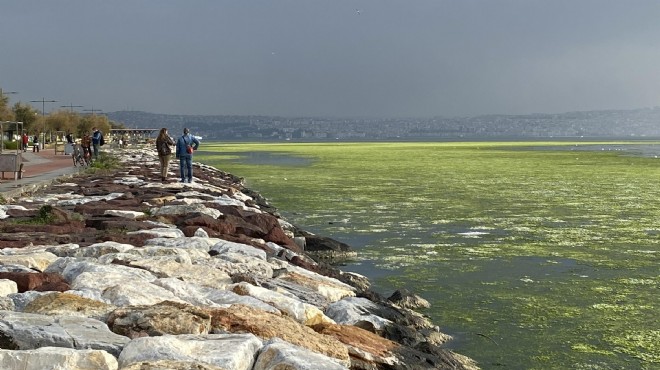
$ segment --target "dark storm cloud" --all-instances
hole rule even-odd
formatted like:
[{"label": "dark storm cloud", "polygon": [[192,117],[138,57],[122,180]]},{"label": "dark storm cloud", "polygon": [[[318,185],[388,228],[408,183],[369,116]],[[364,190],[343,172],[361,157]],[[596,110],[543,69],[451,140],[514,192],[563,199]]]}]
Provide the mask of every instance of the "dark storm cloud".
[{"label": "dark storm cloud", "polygon": [[129,109],[163,113],[198,114],[249,114],[363,116],[417,116],[544,112],[653,106],[658,103],[660,80],[655,70],[660,61],[658,48],[660,5],[655,1],[508,0],[334,1],[168,1],[156,0],[103,2],[82,0],[52,1],[3,1],[0,25],[3,36],[0,64],[0,88],[21,92],[11,100],[55,99],[64,104],[84,105],[109,111]]}]

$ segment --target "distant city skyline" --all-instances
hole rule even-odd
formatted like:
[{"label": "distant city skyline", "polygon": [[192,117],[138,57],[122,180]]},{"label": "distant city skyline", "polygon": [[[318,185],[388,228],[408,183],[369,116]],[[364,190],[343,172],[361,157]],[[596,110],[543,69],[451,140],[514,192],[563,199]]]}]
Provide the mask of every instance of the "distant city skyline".
[{"label": "distant city skyline", "polygon": [[3,37],[0,62],[0,86],[13,104],[21,101],[47,113],[59,109],[104,112],[131,110],[165,114],[362,117],[392,117],[473,116],[491,114],[556,113],[610,109],[633,109],[660,106],[660,48],[656,47],[660,36],[660,2],[649,0],[612,1],[592,0],[466,0],[417,0],[411,3],[394,0],[319,1],[291,0],[238,2],[222,0],[179,1],[159,0],[92,2],[85,0],[50,1],[12,0],[2,2],[0,27]]}]

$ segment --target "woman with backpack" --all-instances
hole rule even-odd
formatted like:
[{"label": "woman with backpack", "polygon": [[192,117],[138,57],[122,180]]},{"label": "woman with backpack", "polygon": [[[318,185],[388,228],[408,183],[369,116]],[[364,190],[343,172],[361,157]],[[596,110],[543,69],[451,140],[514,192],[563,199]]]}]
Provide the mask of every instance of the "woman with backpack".
[{"label": "woman with backpack", "polygon": [[172,151],[171,146],[175,144],[172,138],[168,134],[167,128],[161,128],[158,136],[156,140],[156,148],[158,155],[160,163],[161,178],[162,182],[166,181],[170,159]]}]

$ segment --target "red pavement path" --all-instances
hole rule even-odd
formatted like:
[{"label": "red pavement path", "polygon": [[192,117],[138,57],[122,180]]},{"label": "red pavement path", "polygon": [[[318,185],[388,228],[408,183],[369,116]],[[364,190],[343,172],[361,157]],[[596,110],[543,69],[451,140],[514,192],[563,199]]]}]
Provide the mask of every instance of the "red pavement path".
[{"label": "red pavement path", "polygon": [[[39,157],[42,160],[36,161],[30,161],[27,159],[24,160],[23,173],[23,178],[27,178],[46,173],[56,170],[69,167],[73,167],[73,163],[71,155],[55,154],[54,149],[44,149],[37,153],[30,153]],[[13,180],[13,173],[5,173],[11,177],[9,178],[6,177],[2,180]]]},{"label": "red pavement path", "polygon": [[5,172],[3,177],[0,180],[0,196],[5,199],[14,197],[19,195],[26,191],[30,191],[47,184],[62,176],[76,174],[79,170],[79,168],[74,167],[71,156],[62,154],[55,154],[54,149],[46,149],[37,153],[31,152],[23,153],[23,171],[22,178],[14,180],[14,172]]}]

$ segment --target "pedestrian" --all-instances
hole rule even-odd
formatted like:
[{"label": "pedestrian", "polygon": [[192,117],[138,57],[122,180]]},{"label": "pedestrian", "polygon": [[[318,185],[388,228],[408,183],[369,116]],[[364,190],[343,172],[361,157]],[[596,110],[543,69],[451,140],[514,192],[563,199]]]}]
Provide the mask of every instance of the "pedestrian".
[{"label": "pedestrian", "polygon": [[39,152],[40,150],[39,146],[39,142],[38,135],[34,135],[33,138],[33,152]]},{"label": "pedestrian", "polygon": [[193,183],[192,161],[193,153],[200,145],[198,139],[191,135],[188,128],[184,128],[182,136],[177,140],[175,157],[180,160],[180,167],[181,183],[186,183],[184,182]]},{"label": "pedestrian", "polygon": [[88,162],[91,158],[91,150],[92,140],[89,134],[90,133],[85,133],[82,138],[81,141],[81,146],[83,150],[83,155],[86,161]]},{"label": "pedestrian", "polygon": [[27,134],[24,132],[22,135],[22,142],[23,152],[26,152],[28,147],[29,138]]},{"label": "pedestrian", "polygon": [[99,147],[104,144],[104,140],[102,132],[95,127],[91,130],[93,131],[92,137],[92,141],[94,160],[98,159],[99,151]]},{"label": "pedestrian", "polygon": [[167,128],[161,128],[158,136],[156,140],[156,148],[160,163],[161,177],[161,181],[165,182],[167,177],[169,164],[171,156],[171,146],[175,145],[173,140],[168,133]]}]

